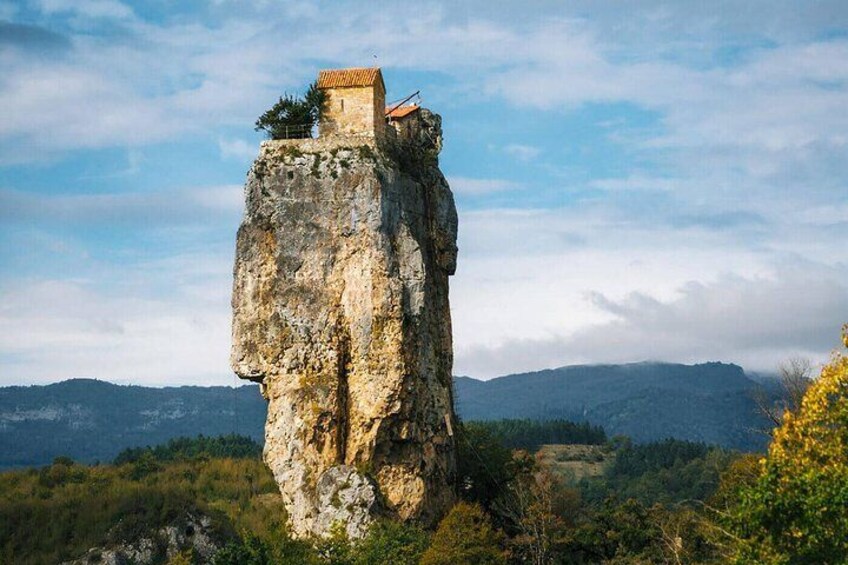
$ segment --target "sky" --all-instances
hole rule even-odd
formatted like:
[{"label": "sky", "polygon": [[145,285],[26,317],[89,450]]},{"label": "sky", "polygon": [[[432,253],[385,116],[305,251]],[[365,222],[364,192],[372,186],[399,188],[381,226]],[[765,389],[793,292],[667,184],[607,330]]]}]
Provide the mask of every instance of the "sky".
[{"label": "sky", "polygon": [[0,385],[37,384],[79,377],[149,385],[234,384],[229,366],[230,298],[236,231],[243,212],[242,185],[263,136],[253,130],[254,120],[284,93],[301,93],[323,67],[381,66],[390,100],[421,90],[423,104],[443,116],[444,142],[440,163],[456,197],[460,222],[458,271],[450,281],[456,374],[481,378],[579,363],[724,361],[767,372],[794,355],[824,363],[837,344],[848,315],[848,6],[844,1],[601,2],[596,0],[499,2],[398,2],[238,1],[0,0]]}]

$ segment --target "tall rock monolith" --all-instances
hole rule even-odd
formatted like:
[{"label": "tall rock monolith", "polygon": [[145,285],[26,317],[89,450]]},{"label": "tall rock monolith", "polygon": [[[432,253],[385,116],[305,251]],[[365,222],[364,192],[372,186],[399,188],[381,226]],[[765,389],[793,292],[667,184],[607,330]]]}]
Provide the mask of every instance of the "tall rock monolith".
[{"label": "tall rock monolith", "polygon": [[332,135],[315,139],[265,141],[250,171],[245,186],[246,211],[238,233],[233,292],[232,367],[240,377],[258,382],[268,403],[264,456],[280,488],[289,516],[291,530],[298,536],[325,535],[339,522],[351,537],[361,537],[376,516],[434,524],[452,504],[455,461],[451,326],[447,278],[455,272],[457,217],[452,193],[437,165],[441,141],[441,118],[421,107],[415,131],[402,140],[391,134],[380,137]]}]

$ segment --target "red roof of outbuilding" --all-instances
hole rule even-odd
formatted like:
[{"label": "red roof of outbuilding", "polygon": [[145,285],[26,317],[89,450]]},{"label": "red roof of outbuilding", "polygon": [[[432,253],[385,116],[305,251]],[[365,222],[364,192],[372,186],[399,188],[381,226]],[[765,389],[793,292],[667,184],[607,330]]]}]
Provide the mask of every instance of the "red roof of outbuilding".
[{"label": "red roof of outbuilding", "polygon": [[401,106],[396,108],[390,107],[385,107],[385,113],[387,117],[396,118],[402,118],[406,116],[411,114],[419,109],[419,105],[409,105],[407,106]]},{"label": "red roof of outbuilding", "polygon": [[332,88],[357,87],[371,86],[375,85],[379,82],[385,89],[380,68],[347,68],[345,69],[339,69],[321,70],[319,74],[317,87],[321,89]]}]

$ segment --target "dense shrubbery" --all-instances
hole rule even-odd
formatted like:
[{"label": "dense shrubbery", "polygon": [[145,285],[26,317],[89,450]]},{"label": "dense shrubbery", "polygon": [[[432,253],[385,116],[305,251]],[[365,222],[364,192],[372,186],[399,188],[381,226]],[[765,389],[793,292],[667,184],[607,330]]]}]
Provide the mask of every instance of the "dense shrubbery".
[{"label": "dense shrubbery", "polygon": [[355,565],[385,565],[389,560],[394,565],[416,565],[430,544],[430,537],[429,533],[414,525],[407,525],[390,521],[383,521],[376,524],[371,528],[367,537],[356,546],[355,557],[353,561]]},{"label": "dense shrubbery", "polygon": [[[257,445],[238,437],[179,439],[158,447],[128,450],[117,459],[120,465],[87,467],[61,457],[44,469],[11,472],[0,475],[0,562],[29,563],[56,562],[80,556],[90,547],[132,539],[168,524],[188,512],[214,517],[225,546],[216,559],[216,564],[267,564],[360,565],[383,563],[442,563],[446,558],[455,564],[485,562],[587,562],[631,555],[647,561],[669,557],[663,536],[670,527],[689,532],[686,548],[703,538],[690,511],[645,505],[635,500],[607,501],[603,504],[586,504],[577,490],[539,466],[529,452],[511,452],[486,426],[468,425],[458,428],[460,497],[468,502],[456,506],[433,536],[412,525],[383,522],[375,525],[365,539],[353,544],[340,533],[314,544],[290,539],[285,529],[285,513],[271,477],[256,455]],[[610,467],[608,488],[630,489],[645,477],[686,461],[687,466],[712,452],[702,446],[678,445],[670,442],[635,447],[624,441],[618,448],[622,463]],[[178,558],[191,564],[190,555]]]},{"label": "dense shrubbery", "polygon": [[[267,496],[278,491],[272,477],[259,458],[225,458],[184,460],[167,463],[154,459],[150,450],[122,465],[83,466],[61,457],[48,467],[0,473],[0,563],[30,564],[57,563],[83,555],[89,548],[105,543],[127,540],[169,524],[187,514],[211,516],[217,525],[216,529],[221,539],[233,538],[237,530],[244,527],[263,534],[276,526],[273,516],[284,516],[284,511],[276,496]],[[181,443],[183,450],[201,452],[208,439],[204,438]],[[188,444],[197,441],[197,449]]]},{"label": "dense shrubbery", "polygon": [[245,533],[242,539],[229,543],[215,557],[213,565],[417,565],[430,544],[430,534],[416,525],[385,521],[374,523],[364,539],[353,542],[348,539],[341,528],[336,528],[329,538],[311,542],[294,540],[281,529],[273,535],[262,538],[251,533]]}]

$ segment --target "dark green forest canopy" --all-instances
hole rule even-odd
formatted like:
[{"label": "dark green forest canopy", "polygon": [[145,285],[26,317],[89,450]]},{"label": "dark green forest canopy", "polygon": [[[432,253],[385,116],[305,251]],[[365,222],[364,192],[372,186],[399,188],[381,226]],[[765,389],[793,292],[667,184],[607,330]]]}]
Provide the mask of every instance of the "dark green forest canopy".
[{"label": "dark green forest canopy", "polygon": [[487,421],[471,421],[463,423],[465,427],[472,430],[483,429],[496,438],[505,448],[534,450],[545,444],[572,444],[601,445],[607,441],[607,436],[602,427],[583,422],[578,423],[560,419],[548,420],[514,419]]},{"label": "dark green forest canopy", "polygon": [[224,436],[212,437],[199,436],[195,438],[175,438],[162,445],[126,449],[117,455],[113,463],[117,465],[136,462],[143,458],[148,457],[158,461],[188,460],[210,458],[258,459],[262,452],[262,446],[251,438],[234,434]]},{"label": "dark green forest canopy", "polygon": [[599,504],[611,496],[621,500],[634,499],[646,505],[657,503],[668,504],[690,501],[705,501],[718,490],[722,472],[741,454],[702,443],[671,439],[643,444],[635,444],[626,438],[620,438],[610,464],[602,477],[582,480],[580,486],[584,500],[591,504]]}]

